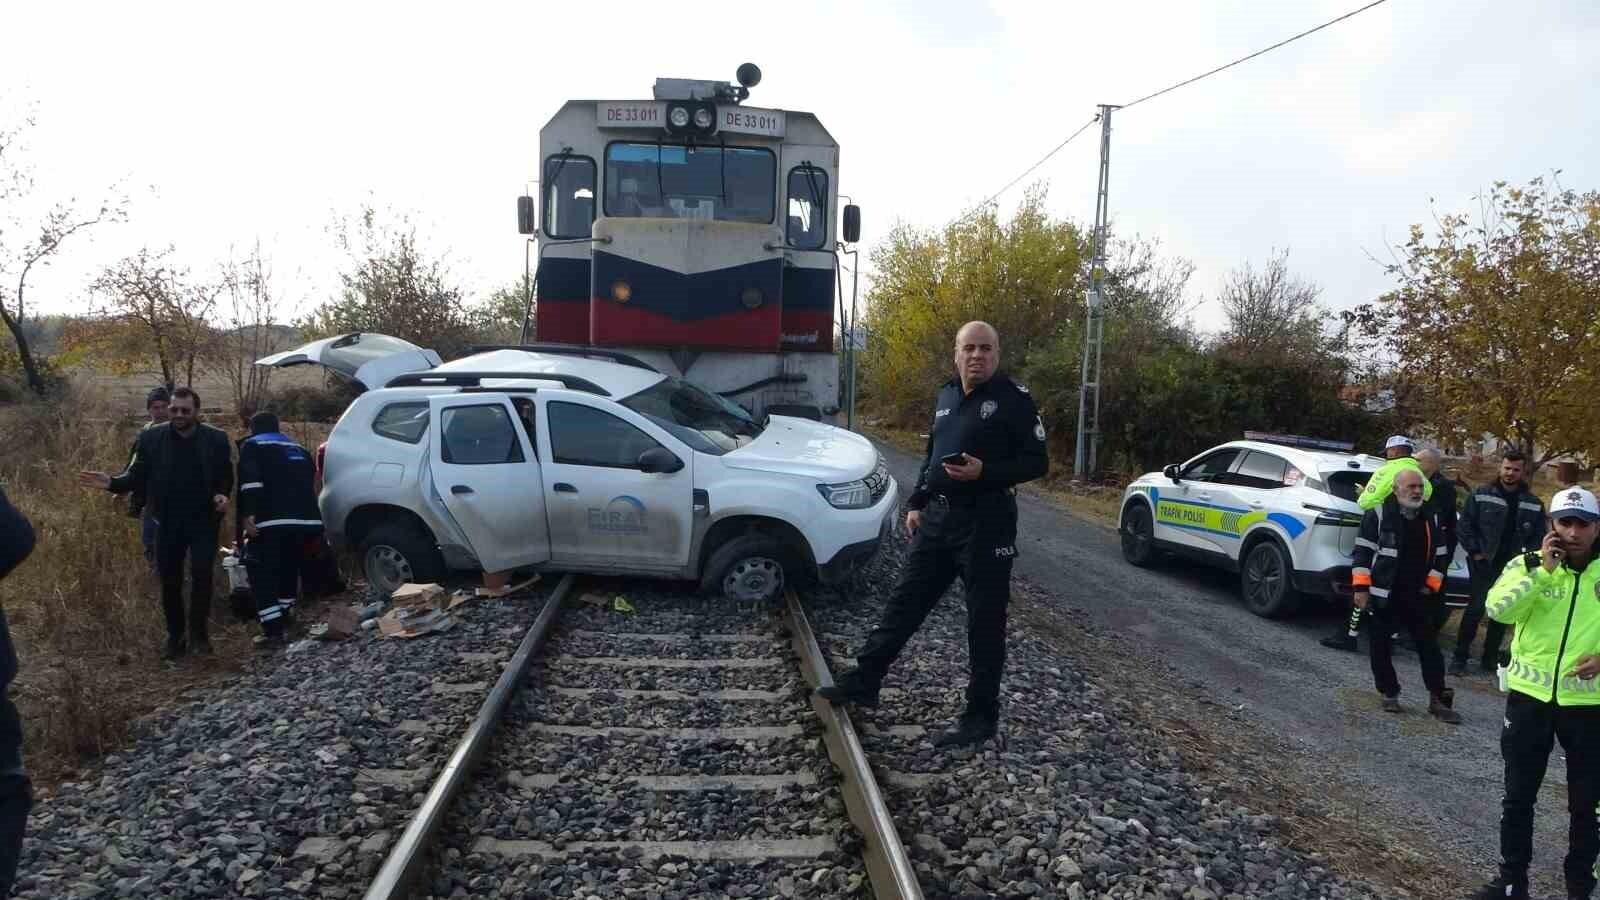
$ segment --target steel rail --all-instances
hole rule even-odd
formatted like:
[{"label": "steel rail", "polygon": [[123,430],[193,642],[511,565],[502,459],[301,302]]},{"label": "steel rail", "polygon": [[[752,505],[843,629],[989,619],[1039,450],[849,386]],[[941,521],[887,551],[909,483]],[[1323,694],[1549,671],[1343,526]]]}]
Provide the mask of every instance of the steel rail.
[{"label": "steel rail", "polygon": [[428,850],[453,801],[468,783],[472,771],[488,747],[498,722],[545,641],[576,578],[569,573],[559,582],[523,639],[517,651],[493,687],[440,774],[366,891],[364,900],[406,900],[428,860]]},{"label": "steel rail", "polygon": [[[846,710],[819,697],[812,691],[811,704],[823,721],[825,728],[825,741],[830,757],[842,776],[841,790],[850,819],[865,839],[864,862],[877,900],[921,900],[923,894],[910,858],[899,837],[882,792],[873,775],[860,739]],[[800,659],[805,678],[813,689],[834,684],[813,630],[793,589],[786,591],[785,615],[793,648]]]}]

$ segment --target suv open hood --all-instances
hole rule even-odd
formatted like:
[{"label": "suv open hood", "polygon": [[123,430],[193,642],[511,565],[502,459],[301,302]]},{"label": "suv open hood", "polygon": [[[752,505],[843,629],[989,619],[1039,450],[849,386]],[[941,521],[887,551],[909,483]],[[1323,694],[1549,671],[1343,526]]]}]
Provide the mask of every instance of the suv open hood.
[{"label": "suv open hood", "polygon": [[260,366],[283,367],[306,364],[317,364],[360,383],[368,390],[380,388],[399,375],[430,370],[443,362],[435,351],[419,347],[405,340],[377,333],[350,333],[313,342],[257,360],[255,364]]},{"label": "suv open hood", "polygon": [[771,416],[765,429],[754,441],[721,457],[722,464],[734,468],[797,475],[816,479],[821,483],[841,483],[865,477],[873,471],[877,461],[877,451],[868,439],[841,428],[795,417]]}]

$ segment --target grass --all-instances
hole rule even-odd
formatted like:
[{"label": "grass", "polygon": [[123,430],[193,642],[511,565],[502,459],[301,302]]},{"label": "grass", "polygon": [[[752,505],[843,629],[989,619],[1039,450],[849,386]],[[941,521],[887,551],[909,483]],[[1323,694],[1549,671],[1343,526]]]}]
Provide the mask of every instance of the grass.
[{"label": "grass", "polygon": [[[0,585],[0,593],[22,664],[12,692],[23,717],[24,751],[36,783],[44,789],[74,776],[84,763],[126,744],[136,719],[246,667],[252,658],[251,627],[225,622],[227,584],[214,566],[213,640],[215,656],[185,659],[175,666],[160,662],[157,655],[165,633],[157,583],[143,560],[138,521],[128,516],[126,498],[80,487],[75,478],[80,469],[118,471],[123,467],[139,422],[127,415],[127,403],[110,400],[90,390],[79,389],[58,401],[22,403],[0,409],[0,478],[11,500],[33,523],[38,542],[31,556]],[[327,426],[289,426],[286,430],[315,445]],[[231,514],[221,536],[223,544],[231,543]],[[233,422],[212,422],[233,432]]]}]

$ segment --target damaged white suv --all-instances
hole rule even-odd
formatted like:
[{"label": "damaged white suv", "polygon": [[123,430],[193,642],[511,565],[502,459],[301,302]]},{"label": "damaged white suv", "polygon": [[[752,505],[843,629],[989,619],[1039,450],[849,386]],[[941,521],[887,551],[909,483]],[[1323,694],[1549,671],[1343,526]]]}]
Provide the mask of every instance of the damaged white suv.
[{"label": "damaged white suv", "polygon": [[788,585],[816,578],[834,584],[874,553],[893,526],[898,488],[873,444],[855,433],[805,419],[771,416],[760,422],[729,400],[622,353],[560,344],[491,349],[442,365],[434,352],[386,335],[349,333],[261,359],[258,365],[322,364],[366,387],[338,422],[327,440],[320,503],[327,532],[336,545],[354,549],[374,590],[391,591],[404,582],[434,582],[450,571],[554,570],[698,580],[703,588],[743,601],[771,599]]}]

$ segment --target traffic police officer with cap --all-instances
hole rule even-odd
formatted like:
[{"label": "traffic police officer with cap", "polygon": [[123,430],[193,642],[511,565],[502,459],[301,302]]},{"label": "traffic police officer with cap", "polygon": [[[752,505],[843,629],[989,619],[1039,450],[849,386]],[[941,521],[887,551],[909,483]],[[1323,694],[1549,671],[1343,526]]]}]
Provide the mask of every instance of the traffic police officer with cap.
[{"label": "traffic police officer with cap", "polygon": [[1600,664],[1600,562],[1595,558],[1600,530],[1600,504],[1589,490],[1575,487],[1559,490],[1548,507],[1551,527],[1540,549],[1511,559],[1488,594],[1486,608],[1492,619],[1516,628],[1504,685],[1509,690],[1500,742],[1505,765],[1500,840],[1502,859],[1499,876],[1473,896],[1479,900],[1528,897],[1528,869],[1531,861],[1535,802],[1556,741],[1565,750],[1570,836],[1564,870],[1568,900],[1589,900],[1595,888],[1595,864],[1600,852],[1596,807],[1600,800]]},{"label": "traffic police officer with cap", "polygon": [[969,322],[957,332],[954,355],[958,376],[941,387],[917,486],[907,502],[906,526],[912,537],[910,552],[881,620],[857,657],[858,666],[842,674],[836,683],[817,692],[832,702],[876,706],[882,680],[896,657],[958,575],[963,579],[967,612],[970,672],[965,711],[956,727],[935,740],[939,746],[978,744],[995,734],[999,711],[999,690],[1005,655],[1005,631],[1011,572],[1016,553],[1017,511],[1014,486],[1043,476],[1048,468],[1045,427],[1026,388],[999,372],[999,334],[985,322]]}]

